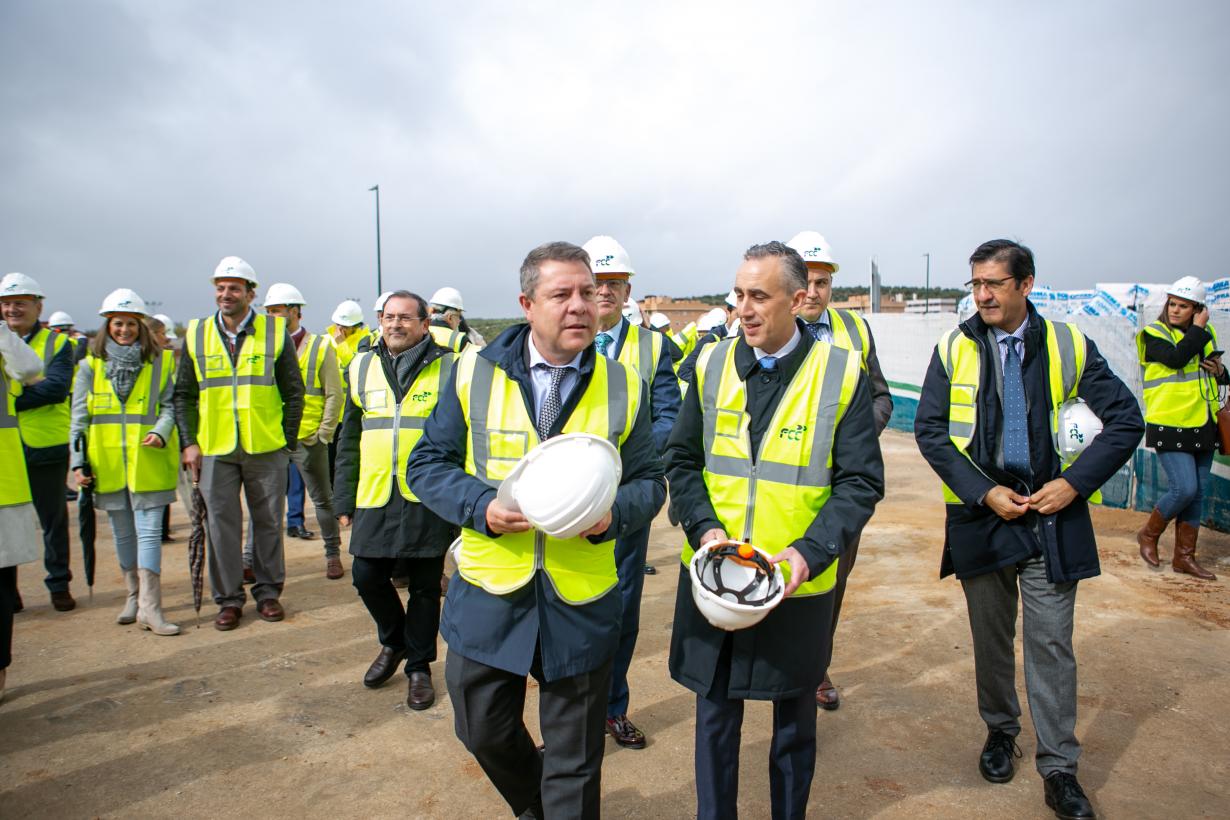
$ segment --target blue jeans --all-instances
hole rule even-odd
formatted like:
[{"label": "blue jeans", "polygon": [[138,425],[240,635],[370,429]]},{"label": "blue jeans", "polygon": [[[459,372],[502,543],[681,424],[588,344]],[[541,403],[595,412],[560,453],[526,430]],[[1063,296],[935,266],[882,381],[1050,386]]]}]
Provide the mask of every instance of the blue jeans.
[{"label": "blue jeans", "polygon": [[1156,453],[1168,478],[1168,491],[1157,503],[1158,509],[1167,520],[1177,518],[1180,522],[1199,527],[1201,519],[1202,503],[1213,461],[1213,452],[1196,454],[1185,452],[1166,451]]},{"label": "blue jeans", "polygon": [[123,510],[107,510],[113,532],[117,555],[121,569],[127,571],[139,568],[160,574],[162,544],[161,539],[163,507],[145,510],[134,510],[130,507]]},{"label": "blue jeans", "polygon": [[303,528],[305,521],[304,509],[305,499],[305,485],[297,467],[292,463],[289,468],[287,499],[287,528]]}]

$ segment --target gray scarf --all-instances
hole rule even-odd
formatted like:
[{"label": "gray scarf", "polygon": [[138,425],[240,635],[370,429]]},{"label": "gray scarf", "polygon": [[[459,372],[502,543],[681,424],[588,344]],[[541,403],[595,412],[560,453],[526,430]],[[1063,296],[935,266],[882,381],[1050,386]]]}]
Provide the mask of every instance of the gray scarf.
[{"label": "gray scarf", "polygon": [[428,348],[428,344],[432,337],[428,333],[419,343],[395,356],[385,346],[385,352],[392,361],[393,366],[400,388],[400,392],[404,395],[409,389],[413,381],[413,371],[424,356]]},{"label": "gray scarf", "polygon": [[143,365],[141,344],[137,343],[122,345],[109,338],[106,342],[106,374],[121,402],[126,402]]}]

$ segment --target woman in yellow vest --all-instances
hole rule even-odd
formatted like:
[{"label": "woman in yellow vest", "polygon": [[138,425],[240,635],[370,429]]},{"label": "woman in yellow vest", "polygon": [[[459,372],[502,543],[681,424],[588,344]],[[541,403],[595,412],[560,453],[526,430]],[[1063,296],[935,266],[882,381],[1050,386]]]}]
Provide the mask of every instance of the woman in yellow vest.
[{"label": "woman in yellow vest", "polygon": [[1159,567],[1158,540],[1171,520],[1177,519],[1172,569],[1206,580],[1216,580],[1216,576],[1198,564],[1195,556],[1201,517],[1202,502],[1217,443],[1216,414],[1219,408],[1219,385],[1230,383],[1221,360],[1216,331],[1209,321],[1209,312],[1204,303],[1206,288],[1198,278],[1189,276],[1177,280],[1168,290],[1167,302],[1157,320],[1140,331],[1136,341],[1143,377],[1147,445],[1155,450],[1168,478],[1168,492],[1160,498],[1137,538],[1142,558],[1152,567]]},{"label": "woman in yellow vest", "polygon": [[178,635],[180,627],[166,622],[161,611],[161,529],[163,509],[175,499],[179,450],[172,405],[174,354],[158,347],[144,321],[148,314],[142,298],[129,289],[118,289],[105,298],[99,314],[105,319],[78,371],[75,384],[70,433],[74,442],[84,433],[87,447],[73,449],[73,470],[79,485],[93,485],[96,507],[107,512],[112,526],[117,555],[129,594],[116,620],[121,624],[137,623],[159,635]]}]

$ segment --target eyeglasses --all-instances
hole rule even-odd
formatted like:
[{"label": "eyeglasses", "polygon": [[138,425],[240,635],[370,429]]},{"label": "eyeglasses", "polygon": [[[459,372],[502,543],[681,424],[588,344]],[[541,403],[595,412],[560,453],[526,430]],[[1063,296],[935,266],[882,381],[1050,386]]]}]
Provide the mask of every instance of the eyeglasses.
[{"label": "eyeglasses", "polygon": [[424,321],[426,317],[422,317],[411,315],[401,315],[384,313],[382,316],[382,322],[395,325],[408,325],[418,321]]},{"label": "eyeglasses", "polygon": [[964,287],[968,290],[972,292],[981,288],[985,288],[993,293],[999,292],[1005,289],[1007,283],[1014,280],[1013,276],[996,279],[972,279],[964,283]]}]

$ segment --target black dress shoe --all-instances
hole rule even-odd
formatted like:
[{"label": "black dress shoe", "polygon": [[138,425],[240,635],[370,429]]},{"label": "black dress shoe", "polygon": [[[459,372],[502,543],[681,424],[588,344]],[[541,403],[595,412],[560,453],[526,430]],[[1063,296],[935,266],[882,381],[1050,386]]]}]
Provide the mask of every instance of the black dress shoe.
[{"label": "black dress shoe", "polygon": [[1096,815],[1087,797],[1080,786],[1075,776],[1066,772],[1055,772],[1045,778],[1044,785],[1046,803],[1061,820],[1092,820]]},{"label": "black dress shoe", "polygon": [[407,701],[407,706],[414,710],[425,710],[434,704],[435,694],[430,673],[417,671],[410,673],[409,678]]},{"label": "black dress shoe", "polygon": [[1022,754],[1012,735],[1000,730],[990,730],[979,761],[979,769],[983,777],[991,783],[1006,783],[1012,780],[1015,774],[1014,758],[1020,758]]},{"label": "black dress shoe", "polygon": [[606,729],[620,747],[632,749],[642,749],[646,747],[647,741],[644,733],[635,726],[628,718],[626,714],[606,719]]},{"label": "black dress shoe", "polygon": [[405,650],[396,650],[382,646],[380,652],[365,674],[363,681],[364,686],[368,688],[376,688],[384,684],[396,673],[399,666],[406,654]]},{"label": "black dress shoe", "polygon": [[653,565],[646,563],[644,566],[644,574],[649,575],[657,575],[657,569]]},{"label": "black dress shoe", "polygon": [[288,527],[287,532],[287,536],[298,538],[304,540],[311,540],[316,537],[315,533],[302,527]]}]

